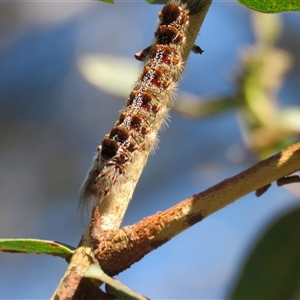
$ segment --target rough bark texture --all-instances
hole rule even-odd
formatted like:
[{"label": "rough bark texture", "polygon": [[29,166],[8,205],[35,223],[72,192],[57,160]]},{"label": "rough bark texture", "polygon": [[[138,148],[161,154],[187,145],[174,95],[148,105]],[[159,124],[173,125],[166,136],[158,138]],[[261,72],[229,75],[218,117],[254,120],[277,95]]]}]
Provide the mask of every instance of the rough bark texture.
[{"label": "rough bark texture", "polygon": [[[150,216],[131,226],[126,226],[120,230],[104,232],[99,237],[96,244],[95,255],[101,266],[104,272],[112,276],[118,274],[138,261],[148,253],[162,245],[181,232],[200,221],[204,218],[219,210],[245,195],[255,191],[260,188],[300,170],[300,142],[271,157],[232,177],[227,179],[204,191],[189,198],[169,209],[163,212],[159,212],[152,216]],[[298,176],[293,176],[295,182],[295,178],[299,178]]]}]

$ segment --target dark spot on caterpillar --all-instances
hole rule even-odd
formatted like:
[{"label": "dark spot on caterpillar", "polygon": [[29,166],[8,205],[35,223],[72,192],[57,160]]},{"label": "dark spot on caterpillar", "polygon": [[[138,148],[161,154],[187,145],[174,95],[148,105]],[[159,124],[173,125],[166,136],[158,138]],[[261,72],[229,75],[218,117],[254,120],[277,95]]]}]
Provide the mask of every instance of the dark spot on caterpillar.
[{"label": "dark spot on caterpillar", "polygon": [[171,63],[173,65],[179,65],[180,61],[180,59],[176,57],[173,57]]},{"label": "dark spot on caterpillar", "polygon": [[143,102],[145,105],[149,105],[149,103],[150,103],[152,99],[152,95],[149,93],[145,91],[145,92],[142,93],[142,98]]},{"label": "dark spot on caterpillar", "polygon": [[133,90],[130,94],[128,101],[129,106],[131,104],[132,104],[133,101],[136,97],[138,95],[138,91],[137,90]]},{"label": "dark spot on caterpillar", "polygon": [[111,131],[109,137],[112,139],[114,139],[119,142],[122,143],[128,139],[130,135],[127,129],[123,127],[114,127]]},{"label": "dark spot on caterpillar", "polygon": [[128,160],[126,154],[124,153],[120,153],[118,157],[117,155],[117,160],[116,160],[119,164],[123,164]]},{"label": "dark spot on caterpillar", "polygon": [[[124,168],[124,164],[129,161],[130,161],[131,156],[128,154],[127,150],[123,149],[123,151],[120,150],[112,159],[110,164],[113,165],[124,173],[125,169]],[[120,173],[121,175],[121,172]]]},{"label": "dark spot on caterpillar", "polygon": [[148,133],[149,131],[147,127],[145,126],[144,125],[141,129],[142,134],[144,134],[144,135]]},{"label": "dark spot on caterpillar", "polygon": [[157,51],[159,50],[163,51],[164,55],[169,56],[173,53],[172,49],[168,46],[167,45],[163,46],[159,45],[156,45]]},{"label": "dark spot on caterpillar", "polygon": [[158,113],[159,109],[160,111],[160,106],[155,104],[153,104],[152,107],[153,114],[154,112],[155,114]]},{"label": "dark spot on caterpillar", "polygon": [[155,71],[155,73],[154,73],[157,78],[162,77],[164,73],[160,68],[156,68]]},{"label": "dark spot on caterpillar", "polygon": [[183,38],[182,34],[180,34],[176,28],[172,26],[160,25],[155,34],[155,36],[157,39],[157,43],[159,44],[166,45],[171,43],[175,43],[177,44],[181,42],[182,42]]},{"label": "dark spot on caterpillar", "polygon": [[171,3],[169,3],[165,5],[161,11],[158,16],[159,16],[162,25],[163,24],[169,24],[177,20],[181,13],[181,11],[177,4]]},{"label": "dark spot on caterpillar", "polygon": [[[127,102],[127,105],[132,105],[133,101],[137,99],[138,98],[140,98],[143,103],[143,104],[148,105],[152,98],[151,94],[145,91],[146,92],[136,91],[138,90],[133,90],[130,94],[130,95],[126,102]],[[151,68],[146,69],[149,71],[150,69]]]},{"label": "dark spot on caterpillar", "polygon": [[148,73],[153,69],[149,66],[145,66],[143,70],[143,72],[141,76],[142,77],[146,75],[148,74],[146,73]]},{"label": "dark spot on caterpillar", "polygon": [[140,126],[143,120],[139,115],[134,115],[133,117],[132,115],[131,125],[133,128],[138,129]]},{"label": "dark spot on caterpillar", "polygon": [[129,152],[132,152],[136,150],[137,148],[137,146],[135,142],[131,141],[130,142],[127,148]]},{"label": "dark spot on caterpillar", "polygon": [[[150,111],[151,107],[151,102],[154,96],[150,95],[152,94],[146,91],[141,91],[133,90],[130,95],[128,99],[126,101],[127,106],[128,106],[132,105],[134,101],[138,104],[138,106],[147,111]],[[120,116],[118,124],[122,123],[125,118],[126,115],[124,115],[120,114],[123,116]]]},{"label": "dark spot on caterpillar", "polygon": [[116,126],[123,123],[123,122],[126,117],[126,113],[124,112],[122,112],[119,117],[119,121],[118,119]]},{"label": "dark spot on caterpillar", "polygon": [[116,155],[117,152],[119,148],[118,143],[114,140],[110,139],[109,137],[105,137],[105,138],[102,142],[101,158],[107,160],[105,159],[109,159]]},{"label": "dark spot on caterpillar", "polygon": [[145,110],[149,112],[150,111],[152,110],[153,113],[152,104],[153,106],[152,102],[156,100],[155,96],[150,93],[146,91],[145,91],[143,92],[142,93],[142,97],[141,95],[142,101],[143,102],[141,107]]},{"label": "dark spot on caterpillar", "polygon": [[141,82],[148,86],[150,85],[154,85],[160,88],[160,82],[159,78],[156,77],[158,76],[155,76],[156,69],[151,68],[150,66],[146,66],[140,78]]}]

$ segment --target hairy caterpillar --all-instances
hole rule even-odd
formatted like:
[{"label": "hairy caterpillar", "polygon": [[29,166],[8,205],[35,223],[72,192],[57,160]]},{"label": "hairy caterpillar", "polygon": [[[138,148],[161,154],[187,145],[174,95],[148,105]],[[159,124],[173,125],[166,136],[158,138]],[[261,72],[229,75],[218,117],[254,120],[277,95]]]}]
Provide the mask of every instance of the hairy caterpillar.
[{"label": "hairy caterpillar", "polygon": [[189,12],[185,5],[173,0],[165,5],[159,14],[159,24],[155,34],[155,40],[143,55],[144,68],[126,102],[126,106],[110,132],[104,138],[95,155],[92,166],[81,188],[80,195],[80,204],[85,206],[102,205],[110,195],[118,193],[118,189],[135,170],[135,163],[142,152],[150,151],[155,145],[157,131],[165,121],[177,86],[176,79],[183,68],[183,63],[181,55],[185,42],[189,21]]}]

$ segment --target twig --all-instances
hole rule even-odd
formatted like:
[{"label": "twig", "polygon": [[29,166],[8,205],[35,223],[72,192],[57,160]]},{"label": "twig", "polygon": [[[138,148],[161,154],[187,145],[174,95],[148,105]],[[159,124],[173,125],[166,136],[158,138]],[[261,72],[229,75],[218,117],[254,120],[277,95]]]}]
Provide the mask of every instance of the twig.
[{"label": "twig", "polygon": [[300,181],[300,177],[298,175],[295,175],[291,176],[286,176],[281,178],[277,180],[277,185],[280,186],[281,186],[292,183],[299,183]]},{"label": "twig", "polygon": [[139,260],[148,253],[165,243],[181,232],[199,222],[204,218],[230,204],[236,200],[258,189],[262,186],[266,186],[270,183],[286,176],[300,170],[300,141],[277,154],[265,160],[260,162],[237,175],[227,179],[201,193],[197,194],[186,200],[163,212],[159,212],[142,220],[134,225],[125,227],[117,231],[110,231],[105,233],[99,237],[99,246],[95,253],[103,271],[112,276],[121,272]]},{"label": "twig", "polygon": [[[281,178],[276,181],[277,185],[277,186],[281,186],[286,185],[292,183],[296,183],[300,182],[300,177],[297,175],[293,175],[291,176],[286,176]],[[260,188],[256,190],[255,194],[258,198],[259,197],[267,191],[271,185],[271,183],[267,185]]]},{"label": "twig", "polygon": [[265,193],[271,186],[271,183],[268,184],[256,190],[255,193],[256,196],[259,197]]}]

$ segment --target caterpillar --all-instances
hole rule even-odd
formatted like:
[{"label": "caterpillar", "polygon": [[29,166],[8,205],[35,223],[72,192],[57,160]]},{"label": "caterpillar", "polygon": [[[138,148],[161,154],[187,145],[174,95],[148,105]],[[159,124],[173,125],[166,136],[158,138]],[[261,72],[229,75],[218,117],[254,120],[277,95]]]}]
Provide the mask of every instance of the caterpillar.
[{"label": "caterpillar", "polygon": [[157,131],[168,118],[168,113],[176,90],[178,73],[182,72],[184,64],[181,55],[185,43],[189,20],[189,12],[185,4],[173,0],[164,6],[159,15],[159,24],[154,35],[155,39],[154,43],[148,48],[143,57],[144,68],[126,102],[126,105],[110,132],[105,136],[94,157],[92,166],[80,190],[80,205],[87,206],[100,205],[107,200],[108,195],[117,193],[119,188],[126,180],[134,170],[135,163],[142,152],[149,151],[155,148]]}]

